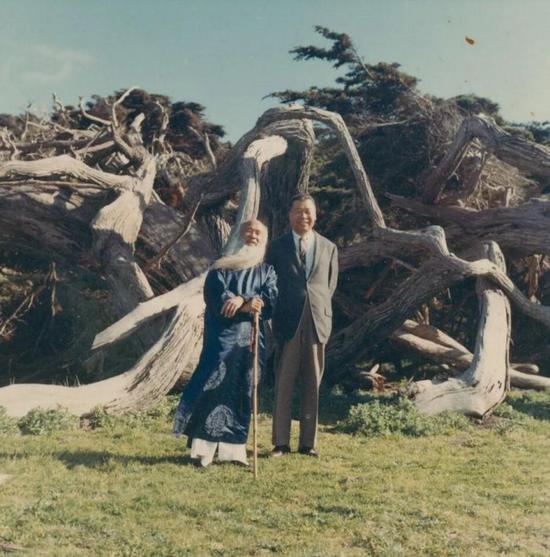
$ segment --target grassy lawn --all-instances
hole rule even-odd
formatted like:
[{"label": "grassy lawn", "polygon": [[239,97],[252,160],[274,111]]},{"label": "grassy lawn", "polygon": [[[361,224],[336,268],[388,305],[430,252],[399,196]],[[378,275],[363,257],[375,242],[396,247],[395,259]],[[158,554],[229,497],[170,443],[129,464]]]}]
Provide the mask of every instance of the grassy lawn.
[{"label": "grassy lawn", "polygon": [[270,448],[270,416],[260,416],[260,478],[255,482],[250,471],[230,464],[217,464],[203,470],[191,466],[183,441],[171,438],[169,417],[162,415],[154,419],[118,422],[102,428],[44,435],[0,436],[0,473],[13,476],[0,486],[0,543],[22,546],[13,554],[39,556],[175,556],[198,555],[243,556],[254,555],[327,556],[404,555],[550,555],[550,397],[537,396],[532,399],[517,396],[509,402],[515,409],[512,419],[500,418],[493,427],[472,426],[449,435],[369,437],[344,433],[333,426],[350,403],[342,397],[326,395],[322,405],[330,411],[324,416],[319,439],[320,460],[295,454],[275,460],[265,458]]}]

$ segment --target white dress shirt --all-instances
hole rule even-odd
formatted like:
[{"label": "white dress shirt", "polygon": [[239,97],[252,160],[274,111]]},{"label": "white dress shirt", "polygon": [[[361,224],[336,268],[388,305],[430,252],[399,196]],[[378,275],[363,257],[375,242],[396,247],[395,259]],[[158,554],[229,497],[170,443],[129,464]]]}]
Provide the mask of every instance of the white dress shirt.
[{"label": "white dress shirt", "polygon": [[315,236],[312,231],[302,236],[298,235],[296,232],[292,231],[296,251],[298,255],[298,259],[300,259],[299,254],[299,250],[300,238],[302,238],[305,245],[305,270],[306,278],[308,278],[311,272],[313,265],[314,254],[315,248]]}]

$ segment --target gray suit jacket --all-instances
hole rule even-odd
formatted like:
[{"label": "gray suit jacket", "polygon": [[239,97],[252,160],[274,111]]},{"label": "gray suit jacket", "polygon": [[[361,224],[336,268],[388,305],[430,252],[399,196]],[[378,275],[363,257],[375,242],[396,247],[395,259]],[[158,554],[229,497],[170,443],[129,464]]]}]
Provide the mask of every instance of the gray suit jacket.
[{"label": "gray suit jacket", "polygon": [[269,245],[266,257],[266,262],[274,266],[277,276],[277,282],[279,293],[278,301],[272,318],[273,330],[276,339],[280,342],[285,342],[293,337],[297,329],[304,306],[307,293],[319,342],[324,343],[328,341],[332,328],[332,311],[331,298],[336,288],[338,277],[338,255],[336,246],[326,238],[314,231],[315,247],[313,263],[310,275],[306,280],[304,268],[300,263],[291,231],[275,240]]}]

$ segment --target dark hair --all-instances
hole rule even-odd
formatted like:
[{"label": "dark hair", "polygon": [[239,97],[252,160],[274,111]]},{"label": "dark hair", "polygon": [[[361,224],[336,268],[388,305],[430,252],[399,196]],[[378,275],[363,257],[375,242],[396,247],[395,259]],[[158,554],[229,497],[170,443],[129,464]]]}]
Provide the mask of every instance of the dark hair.
[{"label": "dark hair", "polygon": [[303,192],[299,192],[292,197],[290,201],[289,210],[290,210],[295,202],[301,202],[309,200],[314,204],[314,205],[316,209],[316,204],[314,199],[309,193]]}]

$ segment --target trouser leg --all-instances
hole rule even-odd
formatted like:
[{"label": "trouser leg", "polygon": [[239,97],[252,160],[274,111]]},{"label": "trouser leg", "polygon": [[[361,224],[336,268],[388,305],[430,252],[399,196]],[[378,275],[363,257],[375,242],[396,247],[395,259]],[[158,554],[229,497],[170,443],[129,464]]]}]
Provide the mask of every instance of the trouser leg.
[{"label": "trouser leg", "polygon": [[274,445],[290,445],[290,439],[292,403],[292,398],[295,380],[300,365],[299,352],[299,338],[297,334],[291,340],[284,343],[278,350],[275,366],[275,394],[273,416],[272,441]]},{"label": "trouser leg", "polygon": [[318,342],[316,333],[310,311],[308,311],[303,323],[301,353],[300,377],[301,381],[300,394],[300,432],[299,447],[315,448],[316,440],[318,421],[319,389],[324,369],[325,345]]}]

